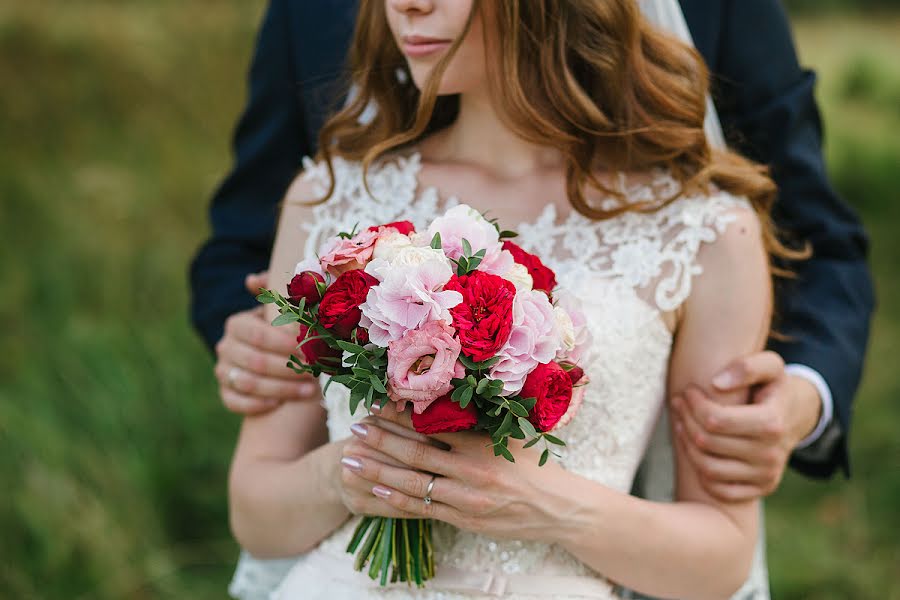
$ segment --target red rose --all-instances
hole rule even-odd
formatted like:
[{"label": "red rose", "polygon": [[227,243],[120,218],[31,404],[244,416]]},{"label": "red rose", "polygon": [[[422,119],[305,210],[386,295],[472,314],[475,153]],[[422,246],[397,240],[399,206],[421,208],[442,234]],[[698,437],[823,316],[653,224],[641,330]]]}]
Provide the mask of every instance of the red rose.
[{"label": "red rose", "polygon": [[298,344],[301,344],[300,349],[306,364],[311,365],[318,364],[324,368],[326,372],[334,374],[341,365],[342,351],[331,347],[321,338],[309,340],[304,343],[307,336],[311,337],[316,335],[315,331],[310,332],[309,328],[304,325],[300,325],[300,332],[297,338]]},{"label": "red rose", "polygon": [[359,269],[343,272],[326,291],[319,306],[318,316],[323,327],[330,329],[339,337],[343,339],[349,339],[352,331],[358,326],[361,315],[359,307],[365,300],[368,292],[371,287],[378,284],[378,280],[374,277]]},{"label": "red rose", "polygon": [[298,304],[302,298],[305,298],[308,306],[313,305],[321,300],[322,296],[316,283],[324,283],[324,277],[318,273],[311,271],[304,271],[294,276],[288,286],[288,290],[289,300],[294,304]]},{"label": "red rose", "polygon": [[573,365],[569,363],[563,368],[566,370],[573,385],[575,385],[584,377],[584,372],[582,368],[576,365]]},{"label": "red rose", "polygon": [[552,270],[545,266],[537,256],[526,251],[513,242],[507,240],[503,242],[503,249],[508,250],[512,255],[515,262],[526,267],[533,280],[533,289],[545,291],[549,296],[557,284],[555,274]]},{"label": "red rose", "polygon": [[453,325],[457,329],[463,353],[474,361],[479,362],[492,358],[508,339],[512,328],[512,305],[515,294],[515,286],[509,281],[499,276],[476,270],[467,275],[459,276],[454,275],[443,288],[460,292],[463,297],[463,302],[450,310],[453,317]]},{"label": "red rose", "polygon": [[386,224],[368,227],[368,231],[376,231],[382,227],[395,229],[401,234],[406,235],[415,232],[415,226],[409,221],[399,221]]},{"label": "red rose", "polygon": [[431,434],[455,432],[471,429],[477,424],[478,418],[477,408],[474,402],[470,402],[464,410],[459,404],[451,399],[451,394],[447,393],[435,400],[419,415],[414,410],[411,417],[415,431],[424,434]]},{"label": "red rose", "polygon": [[539,364],[527,377],[520,394],[523,398],[536,397],[536,402],[528,418],[538,431],[545,432],[550,430],[558,423],[569,407],[573,391],[573,385],[569,375],[564,369],[554,362]]}]

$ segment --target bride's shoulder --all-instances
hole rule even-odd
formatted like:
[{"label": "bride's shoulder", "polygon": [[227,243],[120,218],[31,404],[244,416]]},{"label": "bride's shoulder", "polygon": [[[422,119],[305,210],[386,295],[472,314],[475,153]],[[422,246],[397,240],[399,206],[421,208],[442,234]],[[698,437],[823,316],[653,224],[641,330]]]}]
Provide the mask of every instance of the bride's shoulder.
[{"label": "bride's shoulder", "polygon": [[344,180],[348,178],[348,171],[352,170],[353,163],[340,157],[332,157],[330,170],[328,162],[322,159],[315,159],[305,156],[302,160],[302,167],[290,184],[284,198],[286,204],[308,205],[316,202],[327,196],[331,187],[332,177],[336,180]]}]

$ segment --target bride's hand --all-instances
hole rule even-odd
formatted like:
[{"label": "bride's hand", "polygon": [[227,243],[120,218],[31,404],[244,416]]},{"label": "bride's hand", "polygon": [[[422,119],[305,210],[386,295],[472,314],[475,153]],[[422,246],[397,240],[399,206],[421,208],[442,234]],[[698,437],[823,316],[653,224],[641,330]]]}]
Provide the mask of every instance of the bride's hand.
[{"label": "bride's hand", "polygon": [[[343,446],[341,464],[343,465],[339,483],[339,490],[343,503],[351,513],[378,516],[407,518],[415,516],[388,505],[372,494],[372,483],[360,476],[358,469],[364,462],[371,468],[380,468],[384,466],[400,469],[408,468],[403,463],[365,443],[356,437],[350,437]],[[400,423],[381,418],[380,424],[395,435],[428,444],[440,444],[414,431],[411,426],[407,427]],[[391,417],[395,421],[400,421],[400,415]]]},{"label": "bride's hand", "polygon": [[[494,537],[551,541],[558,528],[558,512],[552,509],[565,494],[567,472],[551,460],[539,468],[540,447],[522,449],[522,442],[511,439],[509,446],[516,459],[515,464],[493,455],[488,434],[471,432],[436,435],[432,437],[450,446],[445,449],[395,433],[396,424],[377,417],[368,417],[350,429],[369,451],[375,451],[392,459],[390,464],[352,453],[360,446],[348,447],[344,454],[357,460],[353,473],[368,484],[367,492],[374,501],[366,506],[375,511],[368,514],[382,514],[391,510],[399,511],[398,516],[431,518],[447,522],[461,529],[478,532]],[[423,500],[433,473],[436,477],[429,504]]]}]

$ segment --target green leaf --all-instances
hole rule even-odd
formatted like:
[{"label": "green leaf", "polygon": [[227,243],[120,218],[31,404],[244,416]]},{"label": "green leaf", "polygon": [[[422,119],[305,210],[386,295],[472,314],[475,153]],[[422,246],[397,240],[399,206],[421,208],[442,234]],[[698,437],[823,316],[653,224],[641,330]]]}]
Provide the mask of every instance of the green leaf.
[{"label": "green leaf", "polygon": [[465,409],[471,400],[473,396],[473,387],[466,387],[463,392],[460,398],[460,403],[459,401],[460,408]]},{"label": "green leaf", "polygon": [[365,352],[365,349],[360,345],[349,342],[342,340],[337,340],[338,347],[353,354],[359,354]]},{"label": "green leaf", "polygon": [[496,434],[501,435],[506,434],[510,431],[512,423],[512,413],[507,411],[499,427],[496,431]]},{"label": "green leaf", "polygon": [[553,444],[561,446],[566,446],[565,442],[558,438],[548,433],[544,433],[543,436],[547,441]]},{"label": "green leaf", "polygon": [[510,462],[515,463],[515,459],[511,453],[505,445],[500,446],[500,453],[504,458]]},{"label": "green leaf", "polygon": [[472,250],[470,242],[464,238],[462,240],[462,249],[463,257],[468,257],[472,256]]},{"label": "green leaf", "polygon": [[432,239],[430,244],[431,248],[435,249],[440,250],[442,249],[442,245],[440,232],[436,232]]},{"label": "green leaf", "polygon": [[517,232],[509,230],[504,230],[499,233],[499,238],[501,239],[518,237],[519,234]]},{"label": "green leaf", "polygon": [[473,257],[467,261],[467,268],[469,272],[476,270],[480,264],[483,258],[477,257]]},{"label": "green leaf", "polygon": [[520,427],[527,437],[533,438],[537,438],[538,434],[534,427],[532,423],[525,418],[519,416],[518,423]]},{"label": "green leaf", "polygon": [[507,399],[507,402],[511,411],[518,417],[527,417],[529,413],[520,403],[516,401],[511,399]]},{"label": "green leaf", "polygon": [[473,375],[469,375],[466,379],[469,385],[473,387],[477,385],[477,381]]},{"label": "green leaf", "polygon": [[540,441],[541,437],[535,437],[527,442],[527,443],[522,447],[526,449],[529,448],[533,446]]},{"label": "green leaf", "polygon": [[483,378],[477,382],[477,386],[475,392],[480,395],[484,393],[490,383],[491,380],[487,378]]},{"label": "green leaf", "polygon": [[539,466],[543,466],[547,461],[549,457],[549,450],[545,449],[542,453],[539,460]]},{"label": "green leaf", "polygon": [[517,402],[521,404],[529,413],[534,407],[536,403],[536,397],[530,397],[526,398],[518,397]]},{"label": "green leaf", "polygon": [[299,316],[291,312],[280,315],[273,320],[271,324],[274,326],[280,326],[292,323],[299,321]]},{"label": "green leaf", "polygon": [[372,384],[372,388],[382,394],[386,394],[386,390],[385,386],[381,380],[373,374],[370,375],[370,380]]},{"label": "green leaf", "polygon": [[467,385],[462,385],[464,386],[459,386],[455,388],[451,395],[451,400],[456,402],[460,402],[462,397],[463,392],[467,389],[472,389]]},{"label": "green leaf", "polygon": [[[495,365],[500,360],[501,356],[497,356],[487,359],[478,363],[474,363],[477,369],[481,370],[486,369]],[[502,381],[501,384],[502,387]]]},{"label": "green leaf", "polygon": [[276,302],[276,298],[270,290],[265,290],[259,294],[256,298],[258,302],[265,304],[270,304]]},{"label": "green leaf", "polygon": [[473,257],[476,258],[482,259],[485,257],[486,253],[486,249],[482,249],[474,253]]},{"label": "green leaf", "polygon": [[467,368],[473,370],[478,370],[478,364],[470,358],[464,354],[460,354],[459,357],[460,362]]},{"label": "green leaf", "polygon": [[357,379],[364,380],[368,382],[369,378],[374,374],[370,370],[358,367],[353,367],[351,370],[353,374]]}]

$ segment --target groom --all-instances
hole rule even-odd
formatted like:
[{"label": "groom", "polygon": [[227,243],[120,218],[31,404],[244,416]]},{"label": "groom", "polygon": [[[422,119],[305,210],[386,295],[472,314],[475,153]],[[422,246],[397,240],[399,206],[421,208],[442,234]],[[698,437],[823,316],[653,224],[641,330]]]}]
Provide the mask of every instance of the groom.
[{"label": "groom", "polygon": [[[866,260],[867,240],[857,218],[828,185],[822,159],[819,114],[813,97],[814,75],[799,68],[788,23],[777,0],[682,0],[681,5],[696,45],[714,76],[713,94],[729,145],[770,167],[781,192],[774,215],[779,228],[812,244],[813,258],[790,266],[798,276],[778,288],[778,329],[789,341],[772,342],[770,351],[742,359],[709,383],[720,389],[753,387],[752,403],[745,406],[721,407],[694,390],[672,401],[677,426],[710,492],[726,500],[765,496],[775,490],[787,463],[810,477],[828,477],[838,470],[849,473],[847,445],[853,397],[860,379],[873,300]],[[350,0],[272,0],[261,29],[250,75],[250,99],[235,134],[236,164],[214,197],[210,213],[213,233],[192,264],[193,321],[209,346],[216,349],[223,402],[232,410],[247,413],[269,410],[280,402],[314,397],[316,386],[284,369],[284,356],[296,346],[292,337],[265,324],[251,294],[244,289],[246,276],[266,269],[274,236],[277,208],[304,155],[314,155],[316,135],[333,101],[353,25],[356,4]],[[261,280],[250,276],[248,288],[257,289]],[[652,473],[646,486],[655,485]]]}]

